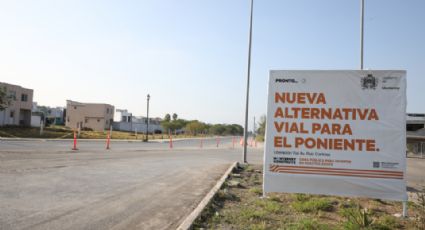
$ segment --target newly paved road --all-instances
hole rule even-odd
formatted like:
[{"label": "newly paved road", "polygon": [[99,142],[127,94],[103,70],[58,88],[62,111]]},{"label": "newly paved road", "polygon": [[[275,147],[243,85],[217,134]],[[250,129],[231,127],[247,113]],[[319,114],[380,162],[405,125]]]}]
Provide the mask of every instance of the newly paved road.
[{"label": "newly paved road", "polygon": [[[152,142],[148,143],[138,142],[115,141],[111,142],[111,150],[105,150],[105,141],[80,141],[78,145],[79,151],[71,151],[72,140],[61,141],[12,141],[0,140],[0,229],[173,229],[187,216],[214,184],[232,162],[241,160],[241,146],[236,142],[234,150],[232,138],[221,138],[218,147],[215,139],[203,139],[201,148],[201,140],[182,140],[173,142],[173,149],[169,149],[169,142]],[[425,159],[408,158],[407,178],[409,186],[417,188],[424,184],[425,172]],[[262,148],[249,148],[248,160],[252,163],[262,164]]]},{"label": "newly paved road", "polygon": [[[82,141],[78,143],[79,151],[71,151],[72,141],[0,141],[0,229],[174,229],[191,211],[211,188],[233,161],[241,160],[241,149],[239,145],[233,150],[232,138],[221,139],[218,147],[215,139],[202,141],[202,150],[200,140],[175,141],[171,150],[168,143],[112,142],[110,150],[105,150],[105,141]],[[260,148],[254,150],[252,147],[248,158],[255,163],[261,163],[262,153]]]}]

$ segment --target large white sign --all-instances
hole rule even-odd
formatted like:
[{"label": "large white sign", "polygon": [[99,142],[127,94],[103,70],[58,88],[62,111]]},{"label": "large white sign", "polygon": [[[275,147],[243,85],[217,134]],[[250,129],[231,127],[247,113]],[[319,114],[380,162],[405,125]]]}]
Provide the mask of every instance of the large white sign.
[{"label": "large white sign", "polygon": [[287,192],[371,197],[392,200],[407,200],[405,179],[406,175],[406,123],[405,119],[406,101],[406,72],[393,70],[365,71],[333,71],[271,71],[269,81],[265,153],[264,160],[264,192]]}]

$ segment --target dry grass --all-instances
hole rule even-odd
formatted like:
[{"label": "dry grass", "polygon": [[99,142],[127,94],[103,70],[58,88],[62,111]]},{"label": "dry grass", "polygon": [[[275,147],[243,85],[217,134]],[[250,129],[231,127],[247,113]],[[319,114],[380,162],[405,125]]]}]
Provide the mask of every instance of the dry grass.
[{"label": "dry grass", "polygon": [[[39,138],[68,139],[73,138],[73,131],[70,129],[63,126],[53,126],[44,128],[42,136],[40,133],[40,128],[30,127],[4,126],[6,127],[0,127],[0,137],[25,138]],[[112,139],[140,140],[145,140],[146,136],[142,134],[138,134],[137,137],[134,132],[112,131]],[[106,129],[105,131],[81,131],[79,138],[82,139],[106,139],[108,132]],[[152,135],[149,135],[149,139],[168,139],[170,136],[163,134],[156,134]],[[189,138],[194,136],[188,135],[177,135],[172,138]]]}]

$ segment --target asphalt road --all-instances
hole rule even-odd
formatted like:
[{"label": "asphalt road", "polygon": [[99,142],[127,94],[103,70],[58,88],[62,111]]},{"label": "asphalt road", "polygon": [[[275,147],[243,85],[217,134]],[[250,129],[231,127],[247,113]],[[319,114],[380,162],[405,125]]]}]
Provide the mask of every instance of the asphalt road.
[{"label": "asphalt road", "polygon": [[[232,138],[220,138],[218,148],[216,139],[203,139],[201,149],[201,140],[175,140],[171,150],[168,142],[140,142],[112,141],[110,150],[105,150],[105,141],[78,141],[78,151],[72,151],[72,140],[32,141],[10,141],[0,140],[0,229],[174,229],[194,208],[233,161],[241,161],[241,147],[237,138],[234,149]],[[420,188],[425,182],[425,159],[408,158],[407,179],[410,188]],[[249,147],[248,162],[258,164],[262,163],[262,147]]]},{"label": "asphalt road", "polygon": [[[169,143],[154,142],[150,143],[112,141],[110,150],[105,150],[105,141],[80,141],[78,145],[79,151],[71,151],[72,141],[0,141],[0,229],[175,229],[184,217],[188,215],[232,163],[241,159],[241,147],[237,144],[233,150],[232,138],[220,139],[219,148],[215,139],[203,139],[201,148],[201,140],[174,141],[173,149],[169,149]],[[253,163],[261,163],[262,153],[261,148],[251,148],[248,156]]]}]

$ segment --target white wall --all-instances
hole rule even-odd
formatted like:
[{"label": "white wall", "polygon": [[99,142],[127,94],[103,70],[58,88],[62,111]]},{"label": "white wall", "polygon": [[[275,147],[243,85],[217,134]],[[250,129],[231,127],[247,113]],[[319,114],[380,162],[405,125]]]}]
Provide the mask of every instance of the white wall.
[{"label": "white wall", "polygon": [[[113,123],[113,127],[115,130],[126,131],[132,131],[134,132],[137,128],[137,132],[140,133],[145,133],[146,131],[146,124],[142,123],[138,123],[122,122],[115,122]],[[149,124],[149,132],[152,133],[156,130],[162,130],[162,127],[159,125]]]},{"label": "white wall", "polygon": [[41,119],[41,117],[37,115],[32,115],[31,118],[31,127],[40,127]]},{"label": "white wall", "polygon": [[14,110],[14,116],[12,119],[10,116],[10,108],[6,108],[5,110],[1,111],[0,112],[0,126],[9,125],[19,125],[19,120],[17,116],[19,116],[19,111]]}]

